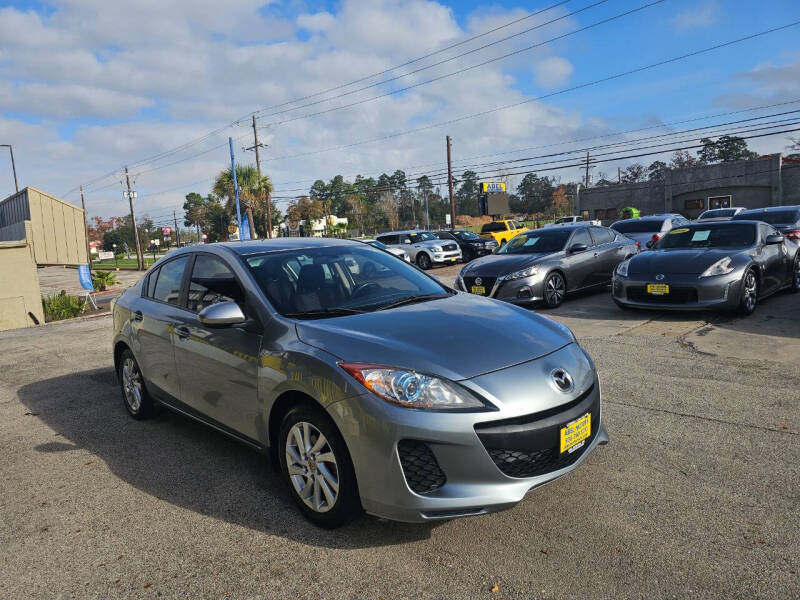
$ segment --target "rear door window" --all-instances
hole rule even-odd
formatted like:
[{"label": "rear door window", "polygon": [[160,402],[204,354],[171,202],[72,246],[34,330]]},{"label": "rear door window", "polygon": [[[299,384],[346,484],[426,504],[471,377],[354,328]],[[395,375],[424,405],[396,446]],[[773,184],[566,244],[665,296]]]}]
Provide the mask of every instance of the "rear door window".
[{"label": "rear door window", "polygon": [[174,305],[179,305],[183,275],[188,261],[188,256],[184,256],[166,263],[161,267],[153,290],[152,299]]}]

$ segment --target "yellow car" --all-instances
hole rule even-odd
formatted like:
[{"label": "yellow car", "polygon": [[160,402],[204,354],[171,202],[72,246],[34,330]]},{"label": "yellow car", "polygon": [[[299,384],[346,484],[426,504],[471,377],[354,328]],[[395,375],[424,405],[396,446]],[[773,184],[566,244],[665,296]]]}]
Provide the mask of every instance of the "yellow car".
[{"label": "yellow car", "polygon": [[479,237],[486,239],[494,239],[501,247],[512,238],[518,234],[530,230],[520,223],[512,220],[500,220],[489,223],[483,224]]}]

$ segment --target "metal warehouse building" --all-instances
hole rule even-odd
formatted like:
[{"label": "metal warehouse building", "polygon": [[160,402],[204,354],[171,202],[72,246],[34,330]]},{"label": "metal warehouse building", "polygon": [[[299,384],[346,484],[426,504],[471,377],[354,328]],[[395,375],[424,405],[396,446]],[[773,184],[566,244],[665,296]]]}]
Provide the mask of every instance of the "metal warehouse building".
[{"label": "metal warehouse building", "polygon": [[663,180],[581,188],[575,199],[575,212],[588,218],[601,220],[607,224],[619,218],[621,209],[630,206],[638,208],[642,215],[664,213],[679,213],[690,219],[696,218],[705,210],[730,206],[739,206],[747,208],[800,204],[800,163],[795,159],[787,159],[777,153],[755,159],[714,164],[682,169],[663,169]]},{"label": "metal warehouse building", "polygon": [[30,326],[44,322],[37,266],[52,265],[74,266],[88,263],[84,210],[35,188],[28,187],[0,202],[0,330]]}]

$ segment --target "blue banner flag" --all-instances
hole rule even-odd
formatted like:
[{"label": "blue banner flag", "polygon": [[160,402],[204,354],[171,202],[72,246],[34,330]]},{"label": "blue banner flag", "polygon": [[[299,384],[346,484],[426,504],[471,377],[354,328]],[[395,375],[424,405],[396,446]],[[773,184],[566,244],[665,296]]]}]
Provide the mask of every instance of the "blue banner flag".
[{"label": "blue banner flag", "polygon": [[88,264],[79,265],[78,270],[79,279],[81,286],[85,289],[90,291],[94,291],[94,288],[91,275],[90,269]]},{"label": "blue banner flag", "polygon": [[250,234],[249,223],[249,219],[246,213],[242,218],[242,227],[240,233],[240,241],[246,241],[251,239]]}]

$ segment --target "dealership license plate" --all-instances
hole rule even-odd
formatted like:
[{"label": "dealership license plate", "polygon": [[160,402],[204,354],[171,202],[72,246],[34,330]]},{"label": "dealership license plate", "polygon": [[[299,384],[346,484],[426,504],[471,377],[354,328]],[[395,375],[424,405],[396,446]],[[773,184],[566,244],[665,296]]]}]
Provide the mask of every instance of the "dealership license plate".
[{"label": "dealership license plate", "polygon": [[669,294],[669,285],[665,284],[647,284],[647,293],[654,295],[665,295]]},{"label": "dealership license plate", "polygon": [[451,258],[450,259],[451,262],[455,262],[459,259],[457,257],[453,257]]},{"label": "dealership license plate", "polygon": [[470,291],[474,294],[482,295],[486,295],[486,290],[485,286],[472,286]]},{"label": "dealership license plate", "polygon": [[582,446],[585,440],[590,437],[591,429],[591,413],[587,413],[579,418],[569,423],[560,430],[560,453],[572,452]]}]

